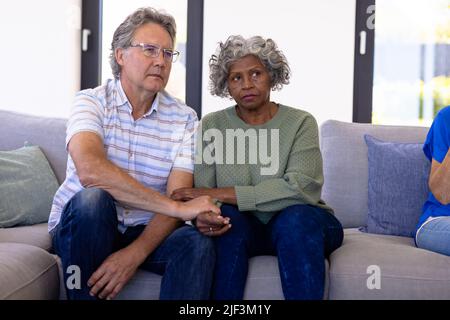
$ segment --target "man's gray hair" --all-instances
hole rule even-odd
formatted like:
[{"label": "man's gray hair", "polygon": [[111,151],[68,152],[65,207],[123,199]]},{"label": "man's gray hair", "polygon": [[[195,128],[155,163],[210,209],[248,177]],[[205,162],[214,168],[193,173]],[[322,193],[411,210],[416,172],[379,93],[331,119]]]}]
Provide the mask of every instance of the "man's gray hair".
[{"label": "man's gray hair", "polygon": [[127,17],[119,26],[114,33],[111,45],[110,62],[113,74],[116,79],[119,79],[121,68],[117,62],[115,56],[115,50],[118,48],[126,49],[130,46],[136,29],[147,23],[156,23],[163,27],[169,34],[172,41],[172,45],[175,45],[176,33],[176,24],[174,18],[170,15],[156,10],[150,7],[146,7],[138,9]]},{"label": "man's gray hair", "polygon": [[232,35],[227,39],[225,43],[220,42],[215,55],[212,55],[209,61],[210,73],[210,91],[212,95],[216,95],[222,97],[230,97],[228,89],[227,81],[231,64],[240,59],[248,55],[253,55],[260,59],[261,63],[265,66],[270,76],[272,90],[280,90],[282,86],[289,83],[290,73],[290,69],[286,58],[272,39],[265,39],[259,36],[254,36],[246,39],[239,35]]}]

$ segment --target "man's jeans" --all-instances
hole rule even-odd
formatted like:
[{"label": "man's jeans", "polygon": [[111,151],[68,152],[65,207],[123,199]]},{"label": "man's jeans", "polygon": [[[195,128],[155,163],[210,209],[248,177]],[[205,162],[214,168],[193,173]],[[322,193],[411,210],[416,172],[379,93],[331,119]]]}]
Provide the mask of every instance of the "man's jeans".
[{"label": "man's jeans", "polygon": [[446,216],[436,217],[429,220],[431,221],[426,221],[418,231],[416,237],[416,241],[417,247],[435,252],[449,256],[450,256],[450,217]]},{"label": "man's jeans", "polygon": [[231,228],[223,235],[215,238],[217,260],[213,288],[213,298],[219,300],[242,300],[248,271],[248,259],[253,256],[264,255],[278,255],[278,262],[284,297],[288,300],[312,299],[316,300],[323,299],[325,276],[325,258],[343,243],[343,230],[339,221],[331,214],[317,207],[306,205],[293,205],[281,211],[271,219],[266,226],[254,216],[245,212],[240,212],[236,206],[224,205],[220,208],[223,216],[230,217]]},{"label": "man's jeans", "polygon": [[[87,284],[88,279],[109,255],[133,242],[140,234],[146,226],[129,227],[123,235],[117,231],[118,222],[114,200],[110,194],[100,189],[91,188],[80,191],[69,201],[65,207],[60,221],[53,231],[53,244],[55,251],[62,260],[67,294],[69,299],[96,299],[89,295]],[[185,225],[177,229],[164,240],[161,244],[145,261],[140,267],[163,276],[161,284],[160,299],[208,299],[211,287],[215,260],[214,246],[212,240],[198,232],[196,228]],[[78,266],[81,272],[81,289],[67,289],[67,279],[73,274],[67,272],[68,267],[73,265]]]}]

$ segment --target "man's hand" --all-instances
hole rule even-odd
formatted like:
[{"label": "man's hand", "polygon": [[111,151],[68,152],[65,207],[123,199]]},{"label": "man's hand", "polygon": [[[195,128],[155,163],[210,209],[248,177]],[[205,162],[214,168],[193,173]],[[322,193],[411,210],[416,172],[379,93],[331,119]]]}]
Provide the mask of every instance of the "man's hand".
[{"label": "man's hand", "polygon": [[180,218],[186,221],[192,220],[202,213],[208,212],[212,212],[218,215],[222,214],[221,213],[219,207],[216,206],[213,200],[210,196],[201,196],[186,202],[178,202],[178,206],[179,214]]},{"label": "man's hand", "polygon": [[223,234],[228,231],[231,227],[230,220],[228,217],[224,218],[224,217],[213,212],[208,212],[206,213],[202,213],[197,216],[196,222],[196,226],[199,231],[205,235],[210,236],[219,236]]},{"label": "man's hand", "polygon": [[112,299],[116,296],[135,273],[137,269],[147,257],[138,251],[131,245],[110,255],[92,275],[88,281],[88,286],[91,287],[90,294],[93,296],[97,296],[101,299]]}]

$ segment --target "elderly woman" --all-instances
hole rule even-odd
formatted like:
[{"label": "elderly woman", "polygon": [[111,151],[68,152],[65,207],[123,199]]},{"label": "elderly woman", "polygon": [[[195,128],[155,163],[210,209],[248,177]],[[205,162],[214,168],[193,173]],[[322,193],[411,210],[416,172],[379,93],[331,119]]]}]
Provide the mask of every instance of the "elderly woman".
[{"label": "elderly woman", "polygon": [[195,221],[197,228],[206,235],[215,236],[216,256],[216,266],[213,293],[213,299],[242,300],[248,269],[248,258],[259,255],[277,255],[283,292],[286,299],[322,299],[324,292],[325,268],[324,259],[342,243],[343,231],[340,222],[334,217],[332,209],[321,200],[321,188],[323,183],[322,160],[318,142],[318,126],[312,115],[299,109],[272,102],[270,98],[271,89],[279,89],[289,82],[290,70],[286,59],[273,40],[257,36],[246,39],[240,36],[232,36],[224,43],[220,43],[217,53],[210,58],[211,94],[223,97],[231,97],[237,104],[223,110],[207,115],[202,120],[201,143],[197,147],[201,158],[194,171],[195,188],[184,188],[174,191],[172,197],[178,200],[188,200],[204,195],[210,195],[221,203],[222,216],[214,214],[200,214]]}]

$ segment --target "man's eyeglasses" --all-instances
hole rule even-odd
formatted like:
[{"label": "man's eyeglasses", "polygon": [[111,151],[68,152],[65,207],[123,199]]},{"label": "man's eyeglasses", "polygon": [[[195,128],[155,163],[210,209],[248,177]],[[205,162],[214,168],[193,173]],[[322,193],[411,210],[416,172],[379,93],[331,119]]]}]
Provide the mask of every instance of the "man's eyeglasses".
[{"label": "man's eyeglasses", "polygon": [[157,45],[152,44],[140,43],[136,43],[138,44],[130,45],[130,47],[140,47],[142,50],[145,56],[154,58],[159,56],[162,49],[164,59],[169,62],[176,62],[177,59],[180,53],[178,51],[169,49],[164,49]]}]

